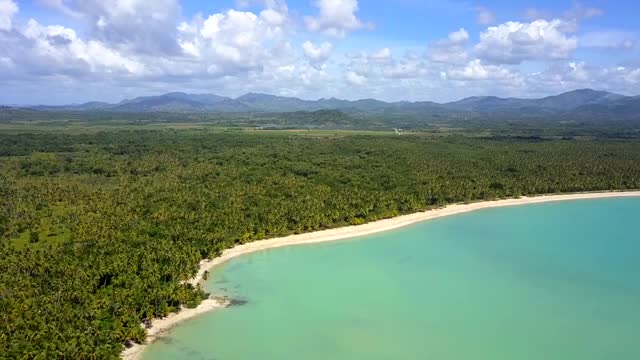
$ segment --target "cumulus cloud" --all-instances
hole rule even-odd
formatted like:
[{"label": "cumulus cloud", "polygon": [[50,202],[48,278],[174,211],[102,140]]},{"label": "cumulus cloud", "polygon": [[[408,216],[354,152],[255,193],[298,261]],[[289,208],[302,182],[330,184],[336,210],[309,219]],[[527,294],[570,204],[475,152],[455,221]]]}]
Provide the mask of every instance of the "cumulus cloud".
[{"label": "cumulus cloud", "polygon": [[333,50],[333,45],[328,42],[324,42],[316,47],[311,41],[306,41],[302,46],[305,56],[313,66],[321,66],[324,62],[328,60]]},{"label": "cumulus cloud", "polygon": [[112,1],[94,0],[72,1],[66,2],[62,0],[43,0],[50,6],[55,8],[64,13],[81,19],[88,25],[92,37],[105,43],[132,51],[150,54],[173,54],[179,50],[176,44],[176,23],[181,14],[181,8],[178,0],[156,0],[152,1],[138,0],[118,0]]},{"label": "cumulus cloud", "polygon": [[462,45],[468,41],[469,39],[469,35],[467,31],[463,28],[462,28],[457,31],[449,34],[447,40],[441,41],[440,44],[447,45]]},{"label": "cumulus cloud", "polygon": [[[426,75],[428,71],[428,67],[424,59],[417,54],[408,51],[404,56],[398,59],[394,58],[390,49],[384,48],[370,53],[364,53],[364,52],[353,54],[347,57],[348,62],[341,65],[346,69],[347,76],[351,72],[366,78],[368,85],[372,82],[384,83],[384,86],[388,86],[387,80],[400,79],[415,79]],[[359,81],[351,81],[356,83]]]},{"label": "cumulus cloud", "polygon": [[383,48],[369,55],[369,60],[376,62],[387,63],[392,61],[392,54],[390,49],[388,48]]},{"label": "cumulus cloud", "polygon": [[[640,93],[640,63],[629,63],[614,67],[599,66],[582,57],[573,57],[576,47],[595,49],[629,49],[635,46],[636,34],[603,29],[596,32],[576,33],[578,20],[596,16],[598,11],[578,6],[560,18],[544,17],[538,12],[532,22],[510,22],[490,27],[480,33],[479,43],[472,42],[472,34],[463,28],[452,32],[442,39],[431,41],[423,51],[413,49],[406,52],[380,44],[377,50],[365,52],[355,49],[346,57],[335,57],[336,39],[326,41],[325,36],[346,37],[350,32],[371,26],[358,18],[358,2],[354,0],[337,1],[319,0],[313,3],[318,9],[317,13],[298,22],[295,10],[290,13],[284,0],[244,0],[245,10],[229,9],[184,18],[178,0],[143,1],[139,0],[38,0],[61,13],[70,16],[65,26],[46,24],[42,21],[15,16],[18,10],[15,0],[0,0],[0,80],[4,84],[2,101],[20,96],[36,103],[34,92],[46,100],[55,97],[77,101],[97,99],[110,100],[168,91],[211,92],[233,96],[252,91],[311,98],[335,96],[353,98],[373,97],[398,100],[449,100],[472,95],[524,96],[545,95],[575,88],[594,87],[630,93]],[[517,66],[524,61],[537,61],[534,73],[529,72],[529,66]],[[307,37],[313,39],[299,44],[298,39]]]},{"label": "cumulus cloud", "polygon": [[11,30],[12,26],[12,19],[19,9],[16,3],[12,0],[0,0],[0,31],[7,31]]},{"label": "cumulus cloud", "polygon": [[345,74],[345,78],[348,83],[359,86],[363,85],[367,82],[367,78],[353,71],[349,71]]},{"label": "cumulus cloud", "polygon": [[479,6],[475,8],[476,12],[476,22],[480,25],[490,25],[495,23],[496,22],[496,18],[494,13],[490,10],[485,7],[481,6]]},{"label": "cumulus cloud", "polygon": [[402,59],[389,65],[383,69],[382,75],[386,78],[393,79],[415,79],[428,76],[429,72],[427,64],[420,59],[419,57],[408,54]]},{"label": "cumulus cloud", "polygon": [[537,20],[530,23],[510,22],[489,28],[480,34],[480,41],[475,48],[477,55],[481,59],[496,63],[517,64],[529,60],[568,59],[577,47],[578,42],[576,37],[569,35],[575,31],[575,24],[558,19],[550,21],[544,20]]},{"label": "cumulus cloud", "polygon": [[579,88],[593,88],[615,92],[637,94],[640,83],[640,68],[636,67],[627,67],[623,66],[605,67],[583,61],[570,61],[566,62],[559,62],[551,64],[547,68],[540,72],[529,74],[526,78],[526,88],[528,92],[534,94],[547,95],[550,93],[558,93]]},{"label": "cumulus cloud", "polygon": [[[83,38],[73,29],[57,25],[43,25],[32,19],[22,26],[6,34],[1,40],[0,55],[4,68],[12,65],[13,77],[23,76],[30,79],[36,76],[62,76],[80,78],[88,76],[102,77],[111,81],[128,78],[135,78],[139,81],[173,81],[178,78],[216,78],[241,75],[249,72],[278,67],[296,58],[284,34],[289,19],[285,8],[266,8],[258,14],[233,10],[222,13],[213,14],[205,18],[199,15],[190,21],[176,25],[177,15],[171,1],[165,0],[153,3],[150,7],[162,10],[149,15],[139,14],[141,4],[139,0],[118,1],[111,9],[88,1],[74,3],[78,9],[88,9],[83,15],[83,21],[98,18],[96,26],[103,28],[104,32],[90,32]],[[159,48],[141,48],[144,36],[153,36],[154,28],[146,35],[132,34],[128,37],[119,33],[123,19],[132,19],[138,16],[150,22],[156,20],[172,29],[166,41],[171,43],[166,49],[175,48],[157,57]],[[99,17],[98,13],[106,13],[108,17]],[[4,78],[9,74],[1,74]]]},{"label": "cumulus cloud", "polygon": [[127,76],[137,76],[144,75],[147,70],[146,66],[140,62],[106,46],[101,42],[92,40],[86,41],[79,38],[74,30],[61,26],[45,26],[32,19],[19,31],[14,33],[10,38],[5,39],[7,45],[3,52],[13,63],[19,65],[21,70],[26,74],[45,76],[63,74],[78,77],[88,76],[92,73],[98,73]]},{"label": "cumulus cloud", "polygon": [[507,69],[500,66],[483,64],[479,59],[475,59],[466,64],[464,67],[451,69],[445,73],[447,79],[458,80],[478,81],[479,80],[516,80],[516,75],[515,75]]},{"label": "cumulus cloud", "polygon": [[457,31],[450,33],[446,39],[443,39],[430,44],[427,54],[429,60],[436,63],[442,63],[453,64],[465,62],[468,60],[468,55],[466,51],[466,47],[469,39],[469,34],[463,27]]},{"label": "cumulus cloud", "polygon": [[213,14],[204,19],[197,17],[190,23],[182,23],[178,28],[178,43],[184,53],[198,59],[199,66],[206,66],[208,74],[216,76],[226,76],[254,70],[260,70],[269,65],[278,58],[278,53],[285,50],[289,45],[284,39],[286,20],[286,15],[273,9],[268,9],[257,15],[251,12],[232,10],[222,13]]},{"label": "cumulus cloud", "polygon": [[[330,75],[323,69],[305,64],[297,64],[293,63],[291,64],[283,65],[275,68],[271,74],[272,78],[268,79],[269,83],[266,84],[268,89],[272,87],[273,83],[280,84],[286,84],[282,89],[291,94],[296,94],[311,89],[316,90],[321,89],[330,85]],[[268,90],[271,92],[274,90]]]},{"label": "cumulus cloud", "polygon": [[346,36],[349,32],[360,29],[367,28],[371,28],[373,24],[367,23],[363,23],[356,15],[358,8],[358,0],[317,0],[313,3],[319,10],[318,16],[312,17],[306,17],[305,21],[308,29],[314,32],[321,32],[329,36],[342,37]]},{"label": "cumulus cloud", "polygon": [[640,84],[640,68],[635,69],[631,70],[630,71],[623,67],[616,68],[617,73],[618,72],[623,72],[625,73],[624,77],[627,83],[634,85]]}]

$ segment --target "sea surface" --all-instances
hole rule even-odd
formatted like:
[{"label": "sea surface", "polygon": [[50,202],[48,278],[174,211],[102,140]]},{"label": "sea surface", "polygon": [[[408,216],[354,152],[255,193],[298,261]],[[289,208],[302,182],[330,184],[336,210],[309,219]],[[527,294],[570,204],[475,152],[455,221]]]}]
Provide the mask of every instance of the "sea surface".
[{"label": "sea surface", "polygon": [[225,360],[397,360],[405,359],[468,360],[610,360],[640,359],[640,198],[570,201],[490,209],[424,222],[399,229],[344,241],[269,250],[234,259],[213,271],[207,286],[212,293],[246,301],[246,304],[212,312],[179,325],[165,338],[151,345],[144,354],[144,360],[192,359]]}]

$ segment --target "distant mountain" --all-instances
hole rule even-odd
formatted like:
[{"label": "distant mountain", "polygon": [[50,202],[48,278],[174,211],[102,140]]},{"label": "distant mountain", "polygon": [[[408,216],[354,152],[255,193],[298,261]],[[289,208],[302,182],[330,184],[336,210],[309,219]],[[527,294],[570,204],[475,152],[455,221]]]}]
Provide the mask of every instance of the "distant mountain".
[{"label": "distant mountain", "polygon": [[350,116],[402,119],[407,117],[412,122],[431,120],[436,122],[450,120],[483,119],[521,120],[528,119],[585,119],[596,118],[601,120],[610,119],[640,120],[638,108],[640,97],[630,97],[612,93],[587,89],[582,89],[537,99],[503,98],[492,96],[477,96],[442,104],[427,101],[419,102],[404,101],[391,103],[373,99],[366,99],[351,101],[332,98],[328,99],[310,100],[257,93],[248,93],[235,99],[211,94],[191,94],[175,92],[157,96],[148,96],[125,100],[115,104],[100,102],[92,102],[78,105],[29,107],[34,110],[57,111],[94,111],[140,113],[167,112],[184,113],[275,113],[316,112],[324,110],[338,110]]},{"label": "distant mountain", "polygon": [[501,98],[492,96],[472,97],[442,105],[448,109],[470,112],[479,117],[483,118],[522,120],[532,119],[589,121],[594,120],[611,120],[640,121],[640,113],[635,109],[637,98],[607,92],[588,89],[581,89],[538,99]]},{"label": "distant mountain", "polygon": [[476,96],[467,98],[457,101],[444,104],[445,108],[465,111],[484,112],[491,112],[499,110],[528,107],[532,105],[529,100],[513,98],[501,98],[493,96]]},{"label": "distant mountain", "polygon": [[250,109],[234,102],[231,98],[210,94],[190,94],[179,92],[174,92],[158,96],[139,97],[134,99],[126,100],[112,106],[110,110],[114,111],[131,112],[192,112],[215,111],[229,111],[234,112],[247,111]]},{"label": "distant mountain", "polygon": [[472,97],[449,103],[443,105],[448,108],[467,111],[486,112],[490,113],[497,111],[527,109],[548,109],[565,111],[588,105],[599,104],[607,104],[625,98],[625,96],[602,91],[597,91],[589,89],[584,89],[567,92],[559,95],[536,99],[502,98],[492,96]]},{"label": "distant mountain", "polygon": [[199,102],[200,103],[210,105],[218,104],[225,101],[231,100],[230,98],[216,95],[212,94],[190,94],[179,92],[172,92],[174,93],[169,93],[161,96],[177,100],[183,100]]},{"label": "distant mountain", "polygon": [[106,109],[112,106],[111,104],[105,102],[101,102],[95,101],[93,102],[88,102],[77,106],[76,109],[79,110],[95,110]]},{"label": "distant mountain", "polygon": [[234,99],[238,102],[258,111],[271,112],[278,112],[309,111],[313,111],[321,109],[314,101],[307,101],[292,97],[286,97],[257,93],[249,93]]},{"label": "distant mountain", "polygon": [[537,106],[562,110],[571,110],[583,106],[612,103],[627,97],[617,94],[601,91],[597,91],[589,89],[582,89],[564,93],[559,95],[546,97],[538,100],[532,100]]},{"label": "distant mountain", "polygon": [[344,102],[341,104],[337,102],[339,101],[334,100],[333,104],[340,105],[336,108],[342,109],[346,109],[350,108],[357,109],[363,111],[373,111],[388,108],[390,104],[379,100],[371,99],[363,99],[350,102]]},{"label": "distant mountain", "polygon": [[640,96],[634,97],[622,97],[612,101],[603,101],[580,106],[565,112],[562,116],[566,118],[572,118],[575,120],[587,119],[601,121],[631,121],[636,122],[640,121]]},{"label": "distant mountain", "polygon": [[34,110],[49,111],[81,111],[102,110],[106,110],[111,108],[115,105],[109,103],[103,102],[94,101],[81,104],[75,104],[59,106],[35,106],[30,108]]},{"label": "distant mountain", "polygon": [[[328,109],[346,109],[352,107],[352,102],[347,100],[338,99],[334,97],[333,97],[329,99],[322,98],[317,101],[320,107]],[[361,101],[367,101],[365,100],[358,100]]]}]

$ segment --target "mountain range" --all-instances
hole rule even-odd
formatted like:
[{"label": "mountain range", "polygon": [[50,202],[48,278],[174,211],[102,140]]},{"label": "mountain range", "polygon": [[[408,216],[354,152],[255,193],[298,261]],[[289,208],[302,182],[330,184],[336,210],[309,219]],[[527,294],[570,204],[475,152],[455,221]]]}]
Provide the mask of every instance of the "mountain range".
[{"label": "mountain range", "polygon": [[492,96],[478,96],[447,103],[424,102],[388,102],[372,99],[366,99],[351,101],[332,98],[328,99],[310,100],[256,93],[249,93],[239,97],[233,98],[209,94],[191,94],[175,92],[157,96],[148,96],[124,100],[118,103],[92,102],[76,105],[52,106],[31,106],[30,110],[53,111],[92,111],[138,113],[164,112],[185,113],[269,113],[312,112],[324,110],[337,110],[349,115],[374,115],[388,117],[407,116],[425,118],[458,119],[479,118],[518,119],[541,118],[561,118],[565,120],[578,120],[582,119],[597,120],[629,120],[640,121],[640,96],[627,96],[589,89],[582,89],[537,99],[503,98]]}]

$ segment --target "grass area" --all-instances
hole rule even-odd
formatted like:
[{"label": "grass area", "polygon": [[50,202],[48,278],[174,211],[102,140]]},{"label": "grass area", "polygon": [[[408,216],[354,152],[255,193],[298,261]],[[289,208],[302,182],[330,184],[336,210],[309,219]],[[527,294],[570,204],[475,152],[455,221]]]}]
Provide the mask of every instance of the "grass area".
[{"label": "grass area", "polygon": [[61,131],[67,132],[72,134],[93,133],[103,131],[137,130],[182,129],[212,129],[222,131],[230,128],[228,127],[220,126],[202,123],[148,123],[138,124],[125,121],[114,121],[107,123],[95,123],[71,121],[67,122],[26,122],[0,123],[0,133],[13,133]]},{"label": "grass area", "polygon": [[[148,123],[138,124],[127,121],[112,121],[108,123],[95,123],[71,121],[67,122],[42,122],[0,123],[0,133],[8,134],[15,133],[48,132],[53,131],[64,132],[70,134],[87,134],[105,131],[140,130],[162,130],[166,129],[179,130],[206,130],[214,133],[227,132],[242,132],[259,134],[278,135],[300,135],[318,137],[326,137],[360,135],[369,135],[373,136],[388,135],[393,135],[394,131],[384,130],[306,129],[262,129],[258,127],[240,127],[223,126],[205,123]],[[413,131],[411,132],[404,132],[403,135],[422,134],[427,134],[431,132],[419,131]]]},{"label": "grass area", "polygon": [[71,239],[69,232],[64,230],[60,225],[51,224],[47,218],[42,220],[38,233],[37,242],[33,242],[31,238],[31,232],[27,230],[23,231],[16,238],[9,239],[12,245],[19,249],[27,247],[36,248],[58,243],[62,243]]}]

